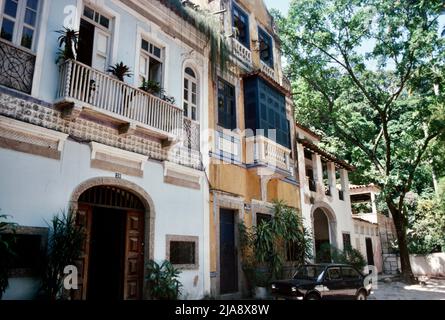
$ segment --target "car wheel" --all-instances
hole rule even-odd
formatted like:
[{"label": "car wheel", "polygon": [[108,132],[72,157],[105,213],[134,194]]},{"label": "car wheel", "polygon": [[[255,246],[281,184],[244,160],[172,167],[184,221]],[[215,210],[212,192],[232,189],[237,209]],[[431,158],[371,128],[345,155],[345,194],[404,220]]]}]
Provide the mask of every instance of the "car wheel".
[{"label": "car wheel", "polygon": [[306,300],[320,300],[320,296],[318,294],[314,293],[311,293],[307,295],[305,299]]},{"label": "car wheel", "polygon": [[356,296],[356,300],[367,300],[367,295],[365,291],[364,290],[360,290],[357,294]]}]

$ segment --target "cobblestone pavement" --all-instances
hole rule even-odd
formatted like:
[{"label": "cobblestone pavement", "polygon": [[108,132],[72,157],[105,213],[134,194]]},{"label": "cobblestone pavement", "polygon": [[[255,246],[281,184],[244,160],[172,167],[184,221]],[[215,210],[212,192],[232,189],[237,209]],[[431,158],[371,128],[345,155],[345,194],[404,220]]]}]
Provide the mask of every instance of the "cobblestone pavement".
[{"label": "cobblestone pavement", "polygon": [[377,288],[373,289],[373,294],[367,299],[372,300],[445,300],[445,279],[437,280],[439,279],[427,279],[424,285],[407,285],[397,281],[393,281],[388,283],[381,281],[378,282]]}]

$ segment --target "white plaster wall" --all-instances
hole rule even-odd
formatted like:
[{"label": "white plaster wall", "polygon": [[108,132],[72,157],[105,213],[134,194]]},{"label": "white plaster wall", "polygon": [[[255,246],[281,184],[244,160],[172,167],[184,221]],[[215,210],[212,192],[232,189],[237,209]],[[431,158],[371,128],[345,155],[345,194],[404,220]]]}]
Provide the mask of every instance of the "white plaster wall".
[{"label": "white plaster wall", "polygon": [[[0,203],[1,213],[11,215],[14,222],[24,226],[47,227],[47,223],[53,215],[67,208],[69,200],[74,189],[83,182],[94,177],[114,177],[115,173],[91,168],[90,165],[91,153],[89,145],[75,142],[68,140],[65,144],[62,156],[60,161],[4,149],[0,149]],[[204,187],[199,190],[194,190],[163,183],[163,165],[158,162],[146,162],[143,178],[125,176],[121,177],[140,186],[152,197],[156,211],[154,256],[156,260],[165,260],[166,234],[194,236],[199,236],[199,270],[184,271],[181,276],[181,280],[184,286],[184,292],[189,299],[199,298],[206,292],[204,285],[208,286],[209,280],[204,278],[210,274],[204,271],[204,261],[208,260],[208,248],[205,244],[208,225],[205,224],[204,217],[208,215],[208,206],[205,201],[208,196],[208,190]],[[192,284],[197,275],[198,279],[196,287]],[[12,290],[15,290],[15,282],[12,282]]]},{"label": "white plaster wall", "polygon": [[351,234],[351,241],[354,233],[351,209],[350,205],[349,194],[345,191],[345,200],[343,201],[338,199],[338,194],[334,193],[332,197],[324,196],[321,201],[317,199],[314,204],[306,203],[304,194],[309,195],[310,193],[307,185],[303,184],[300,188],[302,202],[302,211],[305,227],[312,231],[312,227],[311,214],[315,208],[326,205],[331,208],[335,216],[337,222],[336,227],[336,233],[335,237],[338,249],[343,250],[343,242],[342,233],[347,233]]},{"label": "white plaster wall", "polygon": [[427,255],[410,255],[410,259],[412,270],[415,275],[432,276],[437,276],[441,277],[445,276],[445,252],[435,253]]}]

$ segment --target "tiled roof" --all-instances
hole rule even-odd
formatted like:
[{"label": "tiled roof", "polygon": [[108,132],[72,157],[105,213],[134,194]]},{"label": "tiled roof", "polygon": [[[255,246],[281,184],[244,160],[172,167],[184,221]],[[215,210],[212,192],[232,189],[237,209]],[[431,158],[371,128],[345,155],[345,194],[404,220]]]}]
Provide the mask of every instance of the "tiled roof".
[{"label": "tiled roof", "polygon": [[378,225],[378,224],[364,219],[353,215],[352,218],[356,220],[358,220],[362,222],[368,223],[374,225]]},{"label": "tiled roof", "polygon": [[261,78],[268,83],[277,90],[281,92],[282,94],[287,96],[291,95],[291,92],[280,84],[274,79],[269,76],[260,70],[254,70],[256,71],[249,72],[242,74],[242,78],[248,78],[252,77],[257,76]]},{"label": "tiled roof", "polygon": [[307,133],[313,136],[319,140],[321,140],[322,137],[310,129],[305,126],[301,124],[296,121],[295,120],[295,125],[302,130]]},{"label": "tiled roof", "polygon": [[324,158],[335,163],[341,167],[345,169],[350,171],[354,171],[356,168],[345,161],[338,158],[334,155],[322,149],[316,145],[309,141],[302,139],[297,139],[298,143],[301,143],[303,146],[320,155]]}]

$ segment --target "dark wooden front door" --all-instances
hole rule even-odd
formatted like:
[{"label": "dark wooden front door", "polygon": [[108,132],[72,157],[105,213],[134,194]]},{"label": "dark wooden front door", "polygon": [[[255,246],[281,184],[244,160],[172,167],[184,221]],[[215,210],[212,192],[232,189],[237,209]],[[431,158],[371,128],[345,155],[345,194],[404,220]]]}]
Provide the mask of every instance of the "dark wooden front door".
[{"label": "dark wooden front door", "polygon": [[79,290],[72,292],[72,299],[116,299],[135,300],[142,299],[143,285],[143,278],[145,209],[140,200],[131,192],[110,186],[98,186],[85,191],[79,199],[78,209],[76,213],[76,223],[84,228],[85,238],[82,253],[78,262],[79,280]]},{"label": "dark wooden front door", "polygon": [[373,248],[372,243],[372,239],[370,238],[366,238],[366,249],[368,265],[374,265]]},{"label": "dark wooden front door", "polygon": [[235,241],[235,210],[220,209],[220,293],[223,294],[238,292],[238,272],[237,253]]},{"label": "dark wooden front door", "polygon": [[144,232],[144,212],[131,211],[127,213],[126,222],[126,239],[125,262],[124,291],[124,299],[129,300],[137,300],[142,299],[142,289],[143,283],[141,280],[143,277],[143,264],[144,238],[143,240]]},{"label": "dark wooden front door", "polygon": [[90,247],[89,267],[88,278],[88,286],[87,299],[92,300],[123,300],[123,295],[124,260],[125,252],[125,223],[127,212],[122,210],[100,207],[94,207],[93,214]]}]

